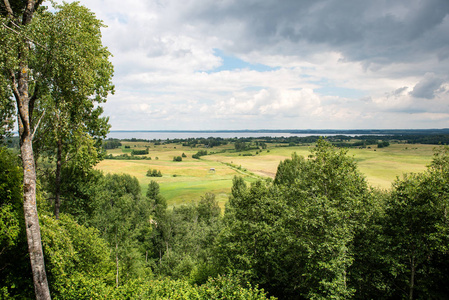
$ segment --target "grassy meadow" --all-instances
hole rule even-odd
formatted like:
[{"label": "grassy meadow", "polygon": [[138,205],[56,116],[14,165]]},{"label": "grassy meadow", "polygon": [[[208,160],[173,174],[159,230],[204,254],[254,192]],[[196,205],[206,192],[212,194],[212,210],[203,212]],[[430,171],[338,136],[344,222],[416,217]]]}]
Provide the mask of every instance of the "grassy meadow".
[{"label": "grassy meadow", "polygon": [[[126,173],[136,177],[139,181],[144,195],[146,192],[148,183],[153,180],[159,183],[162,195],[166,198],[170,206],[197,201],[207,192],[214,193],[223,208],[231,189],[233,177],[237,175],[242,176],[249,182],[268,177],[274,178],[279,162],[291,157],[293,152],[306,157],[310,154],[310,146],[278,147],[268,144],[268,149],[256,151],[238,152],[232,151],[233,145],[226,145],[207,149],[209,154],[198,159],[193,159],[192,155],[205,148],[193,148],[175,144],[154,145],[153,143],[139,142],[122,142],[122,148],[108,150],[108,154],[119,155],[126,153],[130,154],[132,150],[143,150],[148,146],[150,160],[104,160],[97,165],[97,169],[101,170],[106,173]],[[382,148],[349,149],[348,155],[354,157],[359,169],[366,177],[370,185],[384,189],[390,188],[392,182],[403,174],[411,172],[422,172],[431,161],[435,146],[429,145],[392,144],[388,147]],[[155,169],[161,171],[163,177],[147,177],[146,174],[149,169]],[[173,157],[182,156],[183,152],[186,156],[179,162],[173,161]],[[244,156],[243,153],[250,153],[254,156]]]}]

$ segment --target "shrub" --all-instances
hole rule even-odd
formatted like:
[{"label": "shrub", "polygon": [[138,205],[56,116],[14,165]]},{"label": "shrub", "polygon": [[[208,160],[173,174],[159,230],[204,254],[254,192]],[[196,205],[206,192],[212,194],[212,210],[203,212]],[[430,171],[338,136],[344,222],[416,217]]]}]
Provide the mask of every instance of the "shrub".
[{"label": "shrub", "polygon": [[207,150],[201,150],[196,153],[197,154],[192,155],[192,158],[197,159],[198,159],[202,156],[207,155]]},{"label": "shrub", "polygon": [[160,170],[153,169],[149,169],[147,172],[146,176],[149,177],[162,177],[162,174]]}]

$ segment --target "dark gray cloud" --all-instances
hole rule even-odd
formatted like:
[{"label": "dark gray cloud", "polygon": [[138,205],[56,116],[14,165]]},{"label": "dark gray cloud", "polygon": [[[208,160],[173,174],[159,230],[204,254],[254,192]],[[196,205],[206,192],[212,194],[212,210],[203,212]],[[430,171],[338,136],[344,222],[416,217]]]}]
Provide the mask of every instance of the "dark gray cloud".
[{"label": "dark gray cloud", "polygon": [[202,24],[207,32],[234,41],[228,50],[243,53],[253,51],[271,51],[288,55],[306,55],[310,52],[332,50],[342,52],[347,60],[366,61],[384,64],[415,59],[423,55],[437,55],[441,58],[447,57],[449,41],[449,0],[396,0],[392,1],[330,0],[293,0],[279,1],[275,0],[255,1],[215,1],[199,1],[184,12],[184,20],[188,23]]},{"label": "dark gray cloud", "polygon": [[420,98],[431,99],[435,98],[435,94],[440,90],[443,83],[444,83],[444,79],[441,78],[436,76],[432,73],[427,73],[421,81],[417,83],[413,89],[410,94],[414,97]]}]

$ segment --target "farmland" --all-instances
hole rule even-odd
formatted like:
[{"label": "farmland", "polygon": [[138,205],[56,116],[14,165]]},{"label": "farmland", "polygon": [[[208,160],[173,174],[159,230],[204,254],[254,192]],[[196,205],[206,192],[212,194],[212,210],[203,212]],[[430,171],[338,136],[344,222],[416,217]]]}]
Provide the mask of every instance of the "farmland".
[{"label": "farmland", "polygon": [[[283,146],[269,143],[265,150],[257,149],[240,152],[236,152],[232,143],[207,149],[208,155],[203,156],[199,159],[195,159],[191,156],[205,148],[200,146],[194,147],[186,146],[181,143],[155,143],[139,141],[122,141],[122,146],[116,149],[108,150],[108,154],[114,156],[129,154],[134,150],[143,150],[148,149],[148,154],[138,157],[147,159],[131,160],[105,159],[97,165],[97,169],[101,170],[106,173],[126,173],[136,177],[140,184],[144,194],[149,182],[153,180],[159,183],[162,194],[171,206],[197,201],[207,192],[214,193],[221,206],[227,201],[234,176],[243,176],[247,182],[251,182],[261,178],[274,178],[279,162],[291,157],[293,152],[306,157],[310,154],[311,145]],[[364,174],[370,185],[383,189],[389,189],[393,181],[404,173],[424,171],[432,158],[434,145],[392,143],[389,147],[381,148],[374,147],[358,148],[352,148],[348,150],[348,155],[353,157],[358,165],[360,172]],[[162,177],[147,177],[146,172],[151,169],[156,169],[162,173]],[[173,157],[184,156],[181,161],[174,161]]]}]

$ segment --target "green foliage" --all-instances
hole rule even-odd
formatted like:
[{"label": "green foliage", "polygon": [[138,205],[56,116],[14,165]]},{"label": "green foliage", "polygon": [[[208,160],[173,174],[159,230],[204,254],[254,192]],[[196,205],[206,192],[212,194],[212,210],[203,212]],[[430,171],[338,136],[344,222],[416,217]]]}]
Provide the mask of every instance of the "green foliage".
[{"label": "green foliage", "polygon": [[173,157],[173,161],[177,162],[181,162],[182,161],[182,157],[180,156],[175,156],[177,157]]},{"label": "green foliage", "polygon": [[209,276],[217,275],[217,271],[212,261],[213,255],[213,246],[217,233],[221,230],[222,224],[221,220],[220,209],[213,194],[208,194],[200,200],[198,205],[193,204],[174,207],[172,210],[167,210],[165,200],[157,196],[155,197],[153,209],[153,222],[154,226],[152,239],[153,247],[153,254],[152,258],[155,263],[155,273],[161,276],[169,276],[175,279],[182,279],[187,280],[193,283],[204,283]]},{"label": "green foliage", "polygon": [[114,149],[119,148],[123,145],[122,144],[119,139],[110,138],[108,139],[103,141],[103,148],[106,149]]},{"label": "green foliage", "polygon": [[134,150],[134,148],[131,152],[131,154],[132,156],[137,155],[145,155],[149,154],[149,151],[147,147],[145,150]]},{"label": "green foliage", "polygon": [[384,225],[385,243],[384,258],[389,260],[389,270],[391,285],[399,287],[394,295],[398,297],[423,298],[438,298],[449,293],[448,287],[444,283],[449,266],[447,262],[449,258],[449,224],[447,209],[449,205],[449,184],[448,151],[447,147],[437,151],[428,172],[420,174],[409,174],[394,183],[392,192],[386,207]]},{"label": "green foliage", "polygon": [[284,199],[277,188],[261,181],[254,183],[248,188],[242,178],[234,178],[232,190],[232,195],[226,208],[224,218],[226,226],[221,232],[216,245],[217,261],[219,266],[226,267],[220,271],[226,273],[233,271],[252,283],[256,283],[265,288],[272,294],[287,297],[290,293],[288,286],[299,284],[294,279],[292,272],[297,271],[296,266],[290,259],[286,237],[286,232],[283,222],[283,213],[290,214]]},{"label": "green foliage", "polygon": [[218,257],[221,265],[237,272],[251,282],[259,284],[273,294],[287,298],[300,294],[306,298],[351,298],[355,291],[347,273],[354,260],[353,249],[357,234],[362,228],[373,201],[367,185],[352,159],[346,156],[346,151],[333,148],[329,143],[320,139],[307,160],[294,154],[291,160],[287,160],[280,164],[273,184],[260,181],[254,183],[248,188],[242,178],[236,178],[233,184],[231,197],[225,213],[226,228],[221,232],[217,247]]},{"label": "green foliage", "polygon": [[17,155],[14,155],[11,150],[0,147],[0,299],[19,299],[32,297],[33,290],[31,273],[29,261],[29,257],[27,257],[27,245],[25,233],[25,228],[22,203],[22,185],[23,175]]},{"label": "green foliage", "polygon": [[[151,160],[151,157],[145,156],[131,156],[125,153],[126,154],[116,155],[115,156],[111,154],[105,156],[104,158],[107,159],[124,160]],[[157,157],[156,159],[158,159]]]},{"label": "green foliage", "polygon": [[[220,276],[213,279],[209,279],[204,285],[190,285],[187,281],[166,279],[149,281],[132,281],[123,286],[119,287],[110,298],[121,299],[152,299],[156,300],[163,299],[181,299],[202,300],[219,299],[242,300],[256,300],[267,299],[266,293],[262,290],[256,287],[248,285],[242,285],[238,279],[234,276]],[[275,299],[274,296],[268,299]]]},{"label": "green foliage", "polygon": [[377,144],[378,148],[382,148],[390,146],[390,142],[388,141],[382,141],[384,142],[380,142]]},{"label": "green foliage", "polygon": [[160,170],[153,169],[149,169],[146,174],[147,177],[162,177],[162,174]]},{"label": "green foliage", "polygon": [[[308,160],[293,158],[289,166],[296,170],[284,170],[283,175],[276,178],[275,182],[279,183],[285,192],[285,197],[294,211],[291,218],[287,218],[287,226],[291,223],[291,230],[296,231],[292,248],[303,255],[296,257],[296,262],[301,262],[304,274],[299,280],[303,280],[304,287],[299,287],[300,292],[306,297],[317,298],[339,297],[348,298],[355,292],[355,288],[348,277],[348,270],[354,261],[354,254],[353,249],[357,235],[367,221],[373,200],[363,177],[358,171],[354,160],[346,155],[346,150],[337,150],[327,142],[319,139]],[[282,178],[286,174],[297,174],[296,179]]]},{"label": "green foliage", "polygon": [[[156,198],[159,194],[160,193],[160,189],[159,184],[155,181],[151,180],[149,184],[148,185],[147,194],[146,192],[146,197],[150,199],[156,199]],[[164,208],[165,209],[166,207],[166,203]]]},{"label": "green foliage", "polygon": [[113,67],[109,60],[110,52],[102,45],[101,34],[102,22],[96,19],[94,14],[85,7],[76,3],[65,3],[55,7],[54,14],[44,10],[34,16],[33,21],[35,28],[34,34],[38,42],[46,47],[36,47],[33,57],[33,66],[36,72],[35,95],[40,102],[34,111],[37,119],[42,118],[35,140],[35,150],[47,155],[54,155],[58,142],[63,144],[64,157],[70,157],[87,168],[97,163],[101,153],[101,139],[105,138],[109,128],[108,119],[101,116],[104,109],[96,104],[105,102],[108,94],[113,92],[114,88],[112,82]]},{"label": "green foliage", "polygon": [[198,159],[202,156],[204,156],[208,154],[207,151],[208,150],[201,150],[199,151],[195,154],[192,155],[192,158],[197,159]]},{"label": "green foliage", "polygon": [[20,231],[21,231],[20,227],[23,222],[23,217],[20,213],[21,209],[22,195],[22,171],[19,165],[18,158],[10,151],[0,146],[0,233],[0,255],[8,248],[16,244],[18,240]]},{"label": "green foliage", "polygon": [[[145,251],[145,242],[151,233],[150,220],[150,203],[146,198],[142,197],[139,183],[136,178],[126,174],[120,175],[115,174],[111,175],[105,175],[105,182],[103,192],[96,200],[96,208],[91,222],[100,232],[102,237],[108,242],[113,254],[116,265],[116,284],[119,285],[131,279],[147,275],[149,271],[145,264],[144,255]],[[139,247],[141,244],[144,248]]]},{"label": "green foliage", "polygon": [[[100,171],[94,170],[85,171],[72,165],[62,169],[61,178],[61,212],[70,214],[80,224],[92,225],[90,221],[97,208],[96,203],[96,199],[102,195],[104,187],[104,176]],[[48,177],[52,180],[53,180],[53,177]]]},{"label": "green foliage", "polygon": [[220,217],[221,210],[215,198],[215,195],[211,193],[207,193],[202,197],[197,206],[197,210],[199,219],[199,221],[203,221],[207,223],[210,223]]},{"label": "green foliage", "polygon": [[1,75],[0,77],[0,135],[0,146],[5,143],[5,139],[10,137],[14,126],[15,108],[11,93],[7,86],[6,81]]},{"label": "green foliage", "polygon": [[236,141],[234,144],[235,150],[238,152],[247,150],[248,147],[246,143],[241,141]]},{"label": "green foliage", "polygon": [[67,293],[71,288],[73,281],[77,281],[84,277],[88,277],[98,282],[112,282],[114,278],[113,267],[114,267],[106,242],[100,238],[98,231],[93,228],[87,228],[78,224],[69,215],[61,215],[60,219],[56,220],[46,215],[41,215],[42,240],[46,261],[47,272],[51,289],[57,297],[65,297],[64,293]]}]

